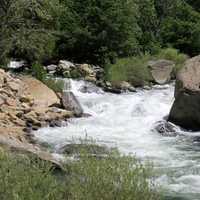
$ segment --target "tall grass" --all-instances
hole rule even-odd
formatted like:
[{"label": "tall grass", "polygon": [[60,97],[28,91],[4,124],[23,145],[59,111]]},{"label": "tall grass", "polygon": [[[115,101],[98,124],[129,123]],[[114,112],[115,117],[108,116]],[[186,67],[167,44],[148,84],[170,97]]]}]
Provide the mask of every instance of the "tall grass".
[{"label": "tall grass", "polygon": [[81,155],[79,161],[66,164],[66,170],[59,176],[54,173],[52,165],[36,158],[26,156],[9,154],[11,153],[0,152],[0,199],[3,200],[115,200],[156,200],[159,198],[153,187],[153,182],[149,181],[150,175],[150,167],[145,167],[136,159],[130,156],[121,156],[116,152],[111,152],[105,157],[96,157],[83,153]]}]

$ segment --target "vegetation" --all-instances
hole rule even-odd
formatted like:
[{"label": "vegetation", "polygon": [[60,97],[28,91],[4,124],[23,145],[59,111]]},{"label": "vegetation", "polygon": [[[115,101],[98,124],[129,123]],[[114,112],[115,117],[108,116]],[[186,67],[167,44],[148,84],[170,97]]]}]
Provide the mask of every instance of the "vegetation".
[{"label": "vegetation", "polygon": [[131,83],[132,85],[137,86],[142,86],[150,84],[153,80],[147,64],[150,60],[162,59],[166,59],[174,61],[175,65],[174,72],[174,77],[176,73],[183,65],[183,62],[187,59],[186,55],[181,53],[180,54],[178,50],[171,48],[166,48],[168,49],[163,49],[159,51],[156,55],[145,55],[141,56],[124,58],[118,59],[116,63],[111,65],[111,64],[107,66],[107,76],[106,78],[113,83],[122,81],[126,81]]},{"label": "vegetation", "polygon": [[193,56],[199,54],[200,44],[200,14],[198,1],[188,0],[133,0],[129,1],[115,0],[87,0],[83,1],[77,0],[32,0],[28,1],[20,0],[0,0],[0,63],[12,57],[26,60],[31,63],[38,62],[43,62],[65,58],[79,62],[85,62],[102,65],[115,62],[116,58],[139,56],[143,54],[157,54],[160,48],[174,47],[182,52]]},{"label": "vegetation", "polygon": [[0,199],[3,200],[28,200],[41,200],[45,199],[52,200],[64,200],[68,199],[73,200],[91,200],[96,199],[111,200],[115,199],[122,200],[142,200],[140,199],[149,200],[154,200],[159,199],[158,194],[154,191],[153,183],[149,181],[150,175],[150,168],[145,168],[139,161],[132,157],[128,156],[121,156],[116,152],[111,153],[106,157],[100,159],[100,158],[88,156],[83,153],[79,161],[66,165],[66,172],[62,172],[61,176],[55,173],[52,165],[36,158],[30,157],[23,155],[16,155],[0,152]]}]

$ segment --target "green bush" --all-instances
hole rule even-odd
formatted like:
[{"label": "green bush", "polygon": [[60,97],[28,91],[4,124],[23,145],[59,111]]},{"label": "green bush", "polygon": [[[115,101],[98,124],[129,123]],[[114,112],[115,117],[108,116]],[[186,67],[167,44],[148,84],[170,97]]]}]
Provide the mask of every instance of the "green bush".
[{"label": "green bush", "polygon": [[187,55],[179,52],[179,50],[172,48],[167,48],[165,49],[161,49],[159,53],[156,56],[156,58],[165,59],[169,60],[174,61],[176,65],[183,64],[186,60],[188,57]]},{"label": "green bush", "polygon": [[177,72],[182,68],[184,63],[188,58],[189,57],[185,54],[179,52],[179,50],[172,48],[168,48],[164,49],[160,50],[160,51],[155,57],[158,59],[165,59],[169,60],[174,61],[175,65],[175,68],[173,70],[173,76],[175,77]]},{"label": "green bush", "polygon": [[107,79],[113,83],[122,81],[126,81],[131,83],[132,85],[137,86],[143,86],[150,83],[152,81],[152,77],[147,67],[147,63],[150,58],[149,54],[141,57],[134,57],[119,59],[117,60],[116,64],[110,65],[108,67]]},{"label": "green bush", "polygon": [[112,199],[120,200],[155,200],[159,199],[159,195],[156,192],[150,176],[150,167],[145,167],[136,159],[130,156],[121,156],[116,152],[112,152],[106,157],[95,157],[83,152],[78,161],[75,161],[66,165],[66,172],[55,173],[51,164],[33,157],[2,152],[0,150],[0,199],[3,200],[68,200],[114,200]]},{"label": "green bush", "polygon": [[32,75],[37,79],[43,82],[46,80],[47,73],[46,71],[40,63],[34,63],[31,68]]}]

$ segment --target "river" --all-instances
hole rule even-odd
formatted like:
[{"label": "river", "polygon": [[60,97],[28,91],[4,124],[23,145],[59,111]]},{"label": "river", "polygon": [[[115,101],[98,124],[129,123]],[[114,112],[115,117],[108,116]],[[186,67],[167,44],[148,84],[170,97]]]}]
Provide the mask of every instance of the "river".
[{"label": "river", "polygon": [[156,182],[164,193],[167,194],[169,200],[200,200],[200,138],[200,132],[193,133],[184,131],[177,127],[176,128],[178,136],[174,137],[164,137],[157,132],[155,128],[157,123],[168,115],[174,100],[173,96],[174,90],[174,85],[165,85],[161,87],[157,86],[150,90],[139,90],[135,93],[126,93],[118,95],[109,93],[105,93],[100,89],[88,84],[89,92],[87,93],[79,91],[86,83],[82,81],[72,81],[72,90],[80,102],[83,108],[85,113],[91,114],[91,117],[71,119],[67,127],[57,128],[45,128],[41,129],[35,133],[36,138],[41,142],[45,142],[53,146],[55,151],[66,144],[86,138],[92,138],[100,144],[105,144],[111,147],[117,147],[122,153],[135,155],[143,161],[149,160],[154,164],[156,175]]}]

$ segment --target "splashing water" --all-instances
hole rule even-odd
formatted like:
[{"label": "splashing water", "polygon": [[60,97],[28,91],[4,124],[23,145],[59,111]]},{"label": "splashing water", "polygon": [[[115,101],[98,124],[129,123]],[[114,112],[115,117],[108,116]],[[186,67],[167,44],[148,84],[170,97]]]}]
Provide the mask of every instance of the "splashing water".
[{"label": "splashing water", "polygon": [[[71,119],[67,127],[57,128],[45,128],[41,129],[35,133],[36,138],[42,142],[46,142],[54,146],[55,151],[67,144],[77,139],[88,137],[95,139],[98,143],[116,147],[122,152],[126,154],[133,154],[142,160],[148,160],[153,161],[156,171],[157,177],[156,181],[166,193],[170,196],[169,200],[174,199],[200,200],[200,139],[194,140],[194,138],[200,137],[200,133],[196,133],[184,132],[177,127],[176,128],[181,135],[174,137],[164,137],[158,134],[155,129],[155,124],[168,115],[173,102],[174,85],[167,85],[160,87],[155,87],[151,90],[140,90],[136,93],[126,93],[119,95],[105,93],[98,88],[82,81],[72,81],[71,89],[79,100],[85,112],[93,115],[88,118]],[[83,93],[80,89],[86,85],[91,89],[88,93]],[[174,198],[172,196],[178,196]]]}]

